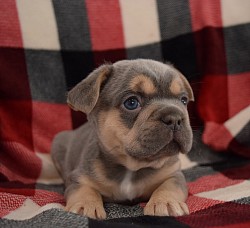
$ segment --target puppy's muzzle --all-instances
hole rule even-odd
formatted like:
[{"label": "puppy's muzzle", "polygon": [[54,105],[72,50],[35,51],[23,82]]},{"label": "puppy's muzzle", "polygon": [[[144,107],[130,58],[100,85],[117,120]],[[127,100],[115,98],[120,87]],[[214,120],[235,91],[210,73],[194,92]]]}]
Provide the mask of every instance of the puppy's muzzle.
[{"label": "puppy's muzzle", "polygon": [[183,119],[184,120],[182,116],[178,114],[170,114],[168,115],[164,115],[161,119],[162,123],[169,129],[173,131],[180,131],[182,127],[183,123]]},{"label": "puppy's muzzle", "polygon": [[172,107],[168,107],[160,111],[159,116],[160,121],[170,130],[173,131],[179,131],[183,128],[184,120],[184,115],[182,111],[177,108],[173,106]]}]

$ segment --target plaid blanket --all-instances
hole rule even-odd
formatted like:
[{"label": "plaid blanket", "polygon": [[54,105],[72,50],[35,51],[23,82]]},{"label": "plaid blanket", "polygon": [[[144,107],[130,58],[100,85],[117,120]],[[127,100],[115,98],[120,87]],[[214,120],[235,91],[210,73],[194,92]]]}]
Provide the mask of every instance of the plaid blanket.
[{"label": "plaid blanket", "polygon": [[[0,218],[0,227],[118,227],[165,227],[250,227],[250,146],[250,0],[237,1],[231,0],[191,0],[187,1],[163,0],[91,0],[76,0],[72,1],[52,0],[0,0]],[[55,169],[49,154],[52,140],[55,134],[63,130],[75,128],[87,120],[83,114],[70,110],[65,101],[65,93],[95,68],[106,61],[113,62],[120,59],[147,58],[163,61],[170,61],[188,78],[195,92],[196,102],[189,107],[195,136],[193,149],[186,157],[182,157],[184,173],[188,182],[189,196],[187,201],[191,214],[187,216],[177,217],[153,217],[143,216],[143,207],[145,202],[132,206],[113,204],[105,204],[109,219],[102,221],[96,221],[74,214],[64,212],[63,183]]]}]

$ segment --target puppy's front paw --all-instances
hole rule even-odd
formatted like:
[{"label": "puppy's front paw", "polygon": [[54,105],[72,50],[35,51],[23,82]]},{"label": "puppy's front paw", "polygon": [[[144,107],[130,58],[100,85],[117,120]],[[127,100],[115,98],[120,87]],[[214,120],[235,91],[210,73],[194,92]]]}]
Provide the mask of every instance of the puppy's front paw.
[{"label": "puppy's front paw", "polygon": [[85,201],[81,201],[71,205],[67,205],[65,209],[65,210],[70,212],[79,214],[93,219],[98,219],[103,220],[101,219],[106,219],[106,213],[104,209],[103,205],[98,202]]},{"label": "puppy's front paw", "polygon": [[180,216],[189,214],[189,210],[185,202],[179,202],[175,200],[170,200],[165,202],[150,200],[146,205],[144,209],[144,215],[161,216]]}]

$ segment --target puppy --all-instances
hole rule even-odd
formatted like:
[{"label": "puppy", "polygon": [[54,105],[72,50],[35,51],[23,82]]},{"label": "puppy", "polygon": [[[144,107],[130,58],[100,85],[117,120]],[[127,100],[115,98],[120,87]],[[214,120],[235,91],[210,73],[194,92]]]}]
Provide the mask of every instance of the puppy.
[{"label": "puppy", "polygon": [[194,100],[192,89],[183,75],[172,66],[151,60],[137,59],[139,60],[126,60],[100,66],[85,79],[78,84],[69,92],[67,101],[70,107],[87,114],[88,122],[76,130],[59,133],[55,138],[52,145],[52,157],[57,168],[65,181],[66,210],[72,212],[81,214],[96,219],[106,219],[103,202],[132,203],[148,201],[144,209],[144,215],[168,216],[178,216],[188,214],[189,210],[185,202],[187,195],[186,183],[180,168],[179,153],[186,153],[191,149],[192,141],[192,134],[187,109],[188,102]]}]

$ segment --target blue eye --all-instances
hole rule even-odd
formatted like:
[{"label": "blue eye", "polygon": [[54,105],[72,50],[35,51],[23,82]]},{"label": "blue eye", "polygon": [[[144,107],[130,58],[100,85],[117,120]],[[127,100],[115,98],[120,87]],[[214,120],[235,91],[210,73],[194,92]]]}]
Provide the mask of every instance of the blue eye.
[{"label": "blue eye", "polygon": [[123,103],[124,107],[128,110],[134,110],[140,107],[140,104],[137,98],[135,97],[131,97],[129,98]]}]

